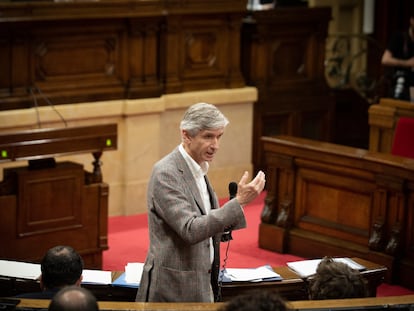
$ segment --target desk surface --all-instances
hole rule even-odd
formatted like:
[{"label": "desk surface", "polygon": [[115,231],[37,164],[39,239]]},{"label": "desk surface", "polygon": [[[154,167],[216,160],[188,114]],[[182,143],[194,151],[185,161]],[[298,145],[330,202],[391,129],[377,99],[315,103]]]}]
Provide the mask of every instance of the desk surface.
[{"label": "desk surface", "polygon": [[[237,295],[256,289],[275,289],[287,300],[291,301],[308,299],[307,288],[307,282],[300,277],[286,266],[272,268],[284,279],[280,281],[262,282],[240,282],[224,283],[222,287],[222,300],[227,301]],[[82,286],[91,290],[99,301],[120,301],[131,302],[135,301],[137,289],[130,287],[125,287],[109,285],[91,284],[83,284]],[[13,296],[20,293],[38,291],[39,287],[38,281],[24,280],[0,277],[0,292],[5,296]],[[371,297],[376,296],[376,289],[383,281],[387,268],[381,265],[357,258],[351,258],[367,268],[363,273],[368,282]],[[112,272],[112,279],[114,280],[124,272]]]},{"label": "desk surface", "polygon": [[[280,267],[273,267],[274,271],[280,275],[284,279],[281,281],[253,283],[249,282],[236,282],[223,284],[222,293],[223,301],[227,301],[234,296],[253,289],[277,289],[280,294],[286,299],[291,301],[298,300],[308,300],[308,294],[307,281],[302,278],[286,266],[282,266]],[[382,265],[358,258],[351,258],[356,262],[366,267],[366,270],[362,272],[368,283],[369,296],[374,297],[376,296],[377,287],[383,282],[387,268]]]},{"label": "desk surface", "polygon": [[[408,295],[404,296],[384,297],[376,297],[356,299],[323,300],[317,301],[289,301],[288,306],[293,310],[318,310],[327,309],[331,310],[336,309],[341,310],[363,310],[369,307],[377,307],[376,310],[387,309],[398,310],[398,307],[403,308],[405,304],[405,310],[410,310],[407,306],[411,306],[412,311],[414,300],[414,295]],[[153,310],[185,311],[187,310],[214,311],[219,309],[224,303],[150,303],[128,302],[105,302],[99,301],[100,310],[142,310],[146,311]],[[17,306],[19,308],[36,308],[43,309],[47,308],[49,304],[49,300],[42,300],[22,299]]]}]

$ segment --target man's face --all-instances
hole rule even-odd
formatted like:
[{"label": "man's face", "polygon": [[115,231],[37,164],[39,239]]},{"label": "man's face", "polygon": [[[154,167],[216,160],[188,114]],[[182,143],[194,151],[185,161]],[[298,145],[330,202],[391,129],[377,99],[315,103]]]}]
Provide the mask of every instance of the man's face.
[{"label": "man's face", "polygon": [[219,148],[219,143],[222,136],[224,132],[224,128],[219,129],[209,130],[204,130],[199,132],[196,136],[192,137],[191,138],[185,130],[181,131],[184,138],[184,147],[188,154],[199,164],[205,161],[211,162],[213,159],[215,154]]}]

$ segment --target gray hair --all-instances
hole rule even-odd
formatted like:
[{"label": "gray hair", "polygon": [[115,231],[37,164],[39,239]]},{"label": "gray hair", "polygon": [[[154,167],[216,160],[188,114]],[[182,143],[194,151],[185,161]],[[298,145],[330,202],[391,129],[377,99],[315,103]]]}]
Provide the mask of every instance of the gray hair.
[{"label": "gray hair", "polygon": [[200,131],[224,128],[229,124],[229,120],[223,115],[217,107],[211,104],[205,103],[198,103],[189,107],[185,113],[183,118],[180,124],[180,130],[186,130],[190,136],[196,136]]}]

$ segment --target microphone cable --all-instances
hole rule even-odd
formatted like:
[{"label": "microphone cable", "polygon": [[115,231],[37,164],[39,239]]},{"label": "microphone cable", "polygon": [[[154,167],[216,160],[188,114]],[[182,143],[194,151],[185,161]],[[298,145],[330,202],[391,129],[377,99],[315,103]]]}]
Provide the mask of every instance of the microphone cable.
[{"label": "microphone cable", "polygon": [[[227,244],[222,267],[219,273],[218,286],[218,290],[217,301],[221,301],[222,297],[222,286],[224,275],[224,274],[229,256],[229,249],[231,240],[233,239],[231,233],[231,229],[227,229],[223,234],[221,238],[221,242],[227,242]],[[229,185],[229,201],[233,199],[236,195],[238,186],[236,182],[230,182]]]},{"label": "microphone cable", "polygon": [[232,238],[225,241],[222,240],[221,242],[227,242],[227,244],[224,257],[223,260],[223,264],[221,269],[219,273],[218,288],[217,302],[220,302],[222,298],[222,287],[224,275],[227,264],[227,263],[229,256],[228,257],[230,244]]}]

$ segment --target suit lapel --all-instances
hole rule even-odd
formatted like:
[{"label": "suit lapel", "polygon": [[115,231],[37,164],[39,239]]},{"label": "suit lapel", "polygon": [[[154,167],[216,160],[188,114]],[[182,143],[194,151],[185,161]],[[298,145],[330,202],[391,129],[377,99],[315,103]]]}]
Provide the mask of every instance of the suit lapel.
[{"label": "suit lapel", "polygon": [[206,210],[203,204],[203,202],[195,179],[192,173],[185,160],[178,149],[178,147],[175,151],[176,156],[177,160],[177,166],[178,170],[182,172],[184,181],[188,186],[188,187],[191,191],[193,196],[200,211],[203,215],[207,215]]},{"label": "suit lapel", "polygon": [[213,189],[211,185],[207,176],[206,174],[204,177],[204,178],[206,182],[208,191],[209,193],[210,201],[211,205],[211,209],[216,209],[218,207],[217,204],[217,200],[216,202],[215,197]]}]

